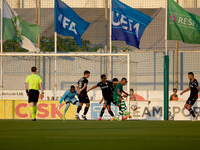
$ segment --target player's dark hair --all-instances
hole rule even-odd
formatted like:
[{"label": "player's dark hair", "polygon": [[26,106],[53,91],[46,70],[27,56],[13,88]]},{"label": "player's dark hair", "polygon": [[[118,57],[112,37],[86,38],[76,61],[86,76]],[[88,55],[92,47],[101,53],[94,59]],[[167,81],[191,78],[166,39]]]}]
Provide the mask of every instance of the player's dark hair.
[{"label": "player's dark hair", "polygon": [[194,77],[194,73],[192,72],[188,72],[188,75],[193,75]]},{"label": "player's dark hair", "polygon": [[124,76],[121,80],[121,81],[126,80],[127,80]]},{"label": "player's dark hair", "polygon": [[178,91],[177,90],[176,88],[173,88],[173,92],[174,90]]},{"label": "player's dark hair", "polygon": [[32,72],[36,72],[37,69],[34,65],[31,69]]},{"label": "player's dark hair", "polygon": [[84,75],[89,74],[90,74],[90,71],[86,70],[84,71]]},{"label": "player's dark hair", "polygon": [[133,92],[134,91],[132,88],[129,90]]},{"label": "player's dark hair", "polygon": [[74,88],[75,90],[75,86],[73,85],[72,84],[70,88],[73,89]]},{"label": "player's dark hair", "polygon": [[102,74],[101,77],[101,79],[107,76],[104,74]]},{"label": "player's dark hair", "polygon": [[117,78],[113,78],[112,82],[113,81],[118,81],[118,79]]}]

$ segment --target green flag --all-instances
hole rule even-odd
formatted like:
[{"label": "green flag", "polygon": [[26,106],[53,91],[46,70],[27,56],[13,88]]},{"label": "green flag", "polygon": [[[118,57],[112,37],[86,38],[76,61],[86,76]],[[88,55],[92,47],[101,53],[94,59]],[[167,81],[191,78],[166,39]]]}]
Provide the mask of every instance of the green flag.
[{"label": "green flag", "polygon": [[22,47],[30,51],[39,51],[39,49],[35,47],[35,44],[36,42],[41,29],[38,25],[32,24],[29,23],[21,19],[17,13],[10,7],[6,1],[7,0],[3,0],[3,7],[2,5],[3,13],[2,15],[3,19],[3,39],[8,40],[8,39],[11,40],[15,41],[20,42],[21,47]]},{"label": "green flag", "polygon": [[184,43],[199,44],[200,44],[200,16],[198,16],[194,14],[188,12],[179,5],[173,0],[168,0],[168,14],[167,23],[168,27],[167,31],[167,39],[170,40],[180,40],[184,42]]}]

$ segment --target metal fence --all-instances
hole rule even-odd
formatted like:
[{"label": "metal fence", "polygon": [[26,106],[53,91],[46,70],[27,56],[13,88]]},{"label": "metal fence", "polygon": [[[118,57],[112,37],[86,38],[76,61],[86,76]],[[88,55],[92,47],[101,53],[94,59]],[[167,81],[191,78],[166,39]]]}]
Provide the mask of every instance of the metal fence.
[{"label": "metal fence", "polygon": [[[112,43],[114,52],[116,53],[128,51],[131,55],[131,87],[136,90],[163,90],[163,60],[165,45],[164,46],[165,22],[165,0],[161,0],[157,1],[153,0],[121,0],[122,2],[147,14],[154,19],[146,29],[140,43],[141,50],[126,45],[125,42],[119,41],[113,41]],[[106,53],[109,48],[109,0],[62,0],[67,4],[74,9],[76,13],[82,17],[86,21],[91,23],[87,31],[83,34],[82,39],[85,43],[87,47],[81,49],[76,47],[74,42],[66,44],[66,38],[72,38],[58,35],[58,52],[83,52]],[[30,23],[39,24],[42,29],[37,46],[41,48],[41,53],[50,53],[54,51],[54,0],[7,0],[8,4],[17,12],[22,19]],[[45,90],[52,90],[54,85],[54,68],[55,66],[54,59],[49,57],[32,58],[31,59],[23,57],[19,58],[13,57],[6,57],[2,59],[4,63],[3,70],[3,90],[24,90],[24,86],[22,86],[26,75],[30,73],[30,68],[34,65],[38,66],[40,74],[43,77]],[[186,44],[182,42],[169,41],[168,46],[170,62],[170,89],[177,87],[180,91],[188,86],[187,72],[193,71],[196,79],[200,78],[199,57],[199,45]],[[98,76],[93,79],[91,83],[95,83],[99,81],[99,76],[102,72],[108,74],[107,70],[109,63],[101,63],[102,61],[93,59],[93,61],[88,62],[88,59],[78,58],[75,62],[69,58],[64,58],[60,57],[58,60],[57,69],[58,89],[64,89],[65,84],[64,81],[74,83],[78,78],[82,76],[82,70],[90,67],[98,72]],[[178,0],[179,4],[188,11],[195,14],[200,15],[200,0]],[[20,48],[15,42],[9,41],[4,41],[4,52],[26,52],[26,50]],[[114,73],[118,78],[127,73],[122,71],[124,67],[123,62],[116,61],[114,65],[121,70]],[[95,65],[94,61],[98,61],[98,65]],[[72,69],[73,69],[74,74],[70,74]],[[88,64],[84,69],[84,64]],[[78,77],[73,79],[73,76],[77,76]],[[15,83],[11,80],[14,79]]]}]

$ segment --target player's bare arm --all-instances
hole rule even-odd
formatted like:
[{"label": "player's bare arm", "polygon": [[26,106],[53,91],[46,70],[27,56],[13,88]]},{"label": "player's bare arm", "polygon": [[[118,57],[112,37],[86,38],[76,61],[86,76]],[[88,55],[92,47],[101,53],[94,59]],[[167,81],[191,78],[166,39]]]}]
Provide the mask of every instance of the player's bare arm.
[{"label": "player's bare arm", "polygon": [[[121,96],[122,94],[122,92],[121,94],[119,89],[117,89],[117,94]],[[119,99],[121,102],[123,98],[121,97]]]},{"label": "player's bare arm", "polygon": [[122,92],[121,94],[119,89],[117,89],[117,94],[121,96],[122,94]]},{"label": "player's bare arm", "polygon": [[88,93],[91,89],[92,90],[98,87],[96,86],[98,85],[95,85],[87,91]]},{"label": "player's bare arm", "polygon": [[130,95],[126,92],[124,91],[122,91],[123,97],[127,98],[126,97]]},{"label": "player's bare arm", "polygon": [[[28,91],[28,83],[26,81],[25,86],[26,91]],[[27,95],[28,97],[28,92]]]},{"label": "player's bare arm", "polygon": [[42,94],[44,94],[43,89],[42,83],[39,83]]},{"label": "player's bare arm", "polygon": [[80,92],[78,88],[78,84],[76,84],[76,87],[75,87],[78,94],[80,94]]},{"label": "player's bare arm", "polygon": [[103,97],[99,103],[100,105],[104,100],[104,99]]},{"label": "player's bare arm", "polygon": [[121,83],[121,81],[113,81],[114,85],[115,84]]},{"label": "player's bare arm", "polygon": [[181,95],[186,92],[190,90],[190,87],[187,88],[187,89],[180,93],[180,95]]}]

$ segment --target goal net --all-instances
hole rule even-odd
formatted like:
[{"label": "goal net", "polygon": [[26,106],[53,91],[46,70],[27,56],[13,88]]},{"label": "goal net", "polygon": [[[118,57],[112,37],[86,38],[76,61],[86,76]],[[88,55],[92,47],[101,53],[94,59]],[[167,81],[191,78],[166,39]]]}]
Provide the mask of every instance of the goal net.
[{"label": "goal net", "polygon": [[[95,85],[101,81],[100,74],[106,74],[108,80],[112,80],[114,78],[121,80],[122,77],[126,77],[128,80],[128,84],[124,87],[124,91],[127,91],[129,94],[130,87],[137,89],[136,84],[137,80],[135,75],[136,69],[136,63],[131,63],[130,58],[128,53],[107,54],[97,53],[58,53],[56,54],[52,53],[38,54],[16,53],[5,53],[0,56],[1,64],[1,79],[2,87],[0,92],[1,94],[1,100],[0,108],[3,112],[1,118],[22,118],[26,119],[30,118],[29,111],[29,106],[27,100],[28,98],[25,92],[25,80],[28,75],[31,74],[31,67],[36,65],[39,74],[43,81],[44,94],[44,98],[38,102],[38,113],[37,117],[43,119],[57,119],[61,118],[65,105],[62,101],[62,106],[59,112],[57,112],[58,103],[60,99],[66,90],[70,88],[71,85],[76,85],[77,81],[82,77],[85,70],[89,70],[91,73],[89,78],[88,89]],[[98,117],[103,104],[99,104],[99,102],[102,98],[102,93],[99,87],[89,92],[88,95],[91,101],[91,107],[88,113],[90,119],[95,119]],[[72,104],[66,114],[66,119],[73,119],[76,112],[76,106]],[[109,114],[106,112],[104,116],[106,120],[110,118]],[[112,106],[115,113],[116,114],[119,110],[114,106]],[[129,110],[129,97],[126,103]]]}]

